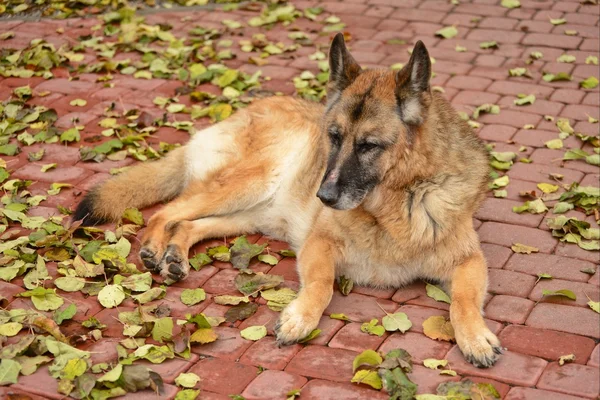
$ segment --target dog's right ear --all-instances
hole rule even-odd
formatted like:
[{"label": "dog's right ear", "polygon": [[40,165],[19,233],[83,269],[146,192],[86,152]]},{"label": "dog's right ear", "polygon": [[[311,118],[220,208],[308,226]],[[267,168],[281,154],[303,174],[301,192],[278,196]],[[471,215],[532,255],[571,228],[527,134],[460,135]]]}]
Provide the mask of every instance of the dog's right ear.
[{"label": "dog's right ear", "polygon": [[328,89],[328,103],[332,103],[333,100],[338,98],[341,92],[353,82],[356,77],[360,74],[362,70],[360,66],[355,60],[346,48],[343,33],[338,33],[332,41],[329,53],[329,63],[330,71]]}]

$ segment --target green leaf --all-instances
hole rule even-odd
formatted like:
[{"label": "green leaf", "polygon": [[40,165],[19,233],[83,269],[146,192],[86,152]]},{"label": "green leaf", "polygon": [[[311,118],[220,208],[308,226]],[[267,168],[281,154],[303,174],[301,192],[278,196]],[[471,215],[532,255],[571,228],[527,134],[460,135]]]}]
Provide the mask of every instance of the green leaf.
[{"label": "green leaf", "polygon": [[241,303],[248,303],[250,298],[243,296],[242,296],[220,295],[222,296],[217,296],[213,297],[213,301],[217,304],[222,305],[237,305]]},{"label": "green leaf", "polygon": [[15,155],[19,153],[20,151],[19,147],[15,144],[3,144],[5,145],[0,145],[0,155],[14,156]]},{"label": "green leaf", "polygon": [[146,272],[144,273],[131,275],[120,282],[121,286],[132,291],[139,292],[144,292],[150,289],[152,284],[152,276],[150,272]]},{"label": "green leaf", "polygon": [[439,302],[444,302],[450,304],[451,300],[449,296],[441,289],[436,286],[427,283],[426,287],[427,295],[428,296]]},{"label": "green leaf", "polygon": [[212,263],[212,259],[206,254],[204,253],[197,253],[193,257],[189,259],[189,264],[197,271],[201,269],[204,266]]},{"label": "green leaf", "polygon": [[529,104],[534,104],[536,99],[535,95],[531,94],[530,95],[524,96],[514,100],[514,104],[519,106]]},{"label": "green leaf", "polygon": [[46,172],[51,169],[53,169],[57,167],[57,163],[49,163],[51,164],[46,164],[41,167],[41,172]]},{"label": "green leaf", "polygon": [[250,260],[254,257],[262,253],[262,251],[266,248],[267,244],[260,245],[254,244],[250,244],[247,240],[246,236],[241,236],[236,239],[234,245],[230,248],[231,258],[231,262],[235,268],[242,269],[248,268]]},{"label": "green leaf", "polygon": [[571,55],[563,54],[562,55],[558,57],[556,61],[562,63],[572,63],[576,61],[576,57]]},{"label": "green leaf", "polygon": [[55,289],[47,289],[40,287],[36,288],[36,289],[26,292],[19,293],[17,296],[24,297],[30,297],[34,305],[38,310],[43,311],[52,311],[57,309],[64,304],[64,300],[62,298],[55,294]]},{"label": "green leaf", "polygon": [[136,208],[127,208],[124,212],[122,218],[130,221],[137,225],[142,226],[144,225],[144,221],[142,213]]},{"label": "green leaf", "polygon": [[11,337],[17,335],[19,332],[23,327],[22,323],[16,322],[5,322],[7,323],[0,324],[0,336],[4,336]]},{"label": "green leaf", "polygon": [[267,302],[267,306],[271,309],[275,311],[280,311],[293,300],[297,297],[297,293],[293,290],[288,288],[282,288],[278,290],[272,289],[261,291],[261,295]]},{"label": "green leaf", "polygon": [[258,260],[269,265],[271,265],[273,266],[278,264],[278,259],[272,255],[266,254],[262,255],[260,255],[258,256]]},{"label": "green leaf", "polygon": [[64,309],[59,311],[59,310],[54,311],[53,320],[59,325],[65,320],[71,319],[76,313],[77,312],[77,308],[74,303],[72,303]]},{"label": "green leaf", "polygon": [[390,331],[391,332],[395,331],[399,331],[403,333],[410,329],[412,326],[412,322],[408,318],[406,314],[401,312],[396,313],[387,315],[382,318],[382,324],[386,331]]},{"label": "green leaf", "polygon": [[559,188],[559,187],[560,186],[547,183],[538,183],[537,186],[542,192],[547,194],[556,192]]},{"label": "green leaf", "polygon": [[474,110],[472,117],[474,119],[478,119],[481,113],[498,114],[500,113],[500,107],[497,105],[487,103],[479,106]]},{"label": "green leaf", "polygon": [[381,379],[376,371],[364,370],[360,370],[356,372],[351,380],[352,383],[360,383],[368,385],[378,390],[382,388],[383,384]]},{"label": "green leaf", "polygon": [[181,292],[181,302],[187,305],[190,306],[197,304],[206,299],[206,294],[204,289],[199,288],[197,289],[186,289]]},{"label": "green leaf", "polygon": [[585,89],[593,89],[597,87],[599,83],[598,79],[593,76],[591,76],[586,79],[580,82],[579,86]]},{"label": "green leaf", "polygon": [[572,291],[564,289],[555,291],[548,290],[544,289],[543,291],[542,289],[542,296],[563,296],[568,298],[572,300],[576,300],[576,296]]},{"label": "green leaf", "polygon": [[361,367],[367,366],[376,367],[380,365],[383,361],[382,357],[374,350],[366,350],[356,356],[353,361],[353,372],[355,372]]},{"label": "green leaf", "polygon": [[596,166],[600,166],[600,154],[594,154],[592,155],[586,156],[585,160],[588,164]]},{"label": "green leaf", "polygon": [[125,298],[125,294],[121,285],[108,285],[102,288],[98,294],[98,300],[101,304],[103,306],[107,308],[113,308],[119,305]]},{"label": "green leaf", "polygon": [[480,44],[480,48],[485,49],[493,48],[497,48],[499,47],[496,41],[487,41],[485,42],[481,42]]},{"label": "green leaf", "polygon": [[186,388],[194,388],[199,381],[200,381],[200,377],[194,373],[181,373],[175,378],[175,382],[178,386]]},{"label": "green leaf", "polygon": [[0,362],[0,386],[3,386],[11,384],[17,384],[18,375],[21,370],[21,365],[17,362],[13,360],[9,359],[2,359]]},{"label": "green leaf", "polygon": [[97,382],[115,382],[121,377],[123,369],[123,365],[121,364],[117,364],[114,368],[97,379]]},{"label": "green leaf", "polygon": [[568,73],[562,72],[560,72],[556,74],[547,73],[543,75],[542,79],[547,82],[564,81],[569,81],[573,78]]},{"label": "green leaf", "polygon": [[550,149],[559,149],[563,148],[563,141],[559,138],[555,139],[553,139],[546,142],[545,141],[545,146]]},{"label": "green leaf", "polygon": [[261,339],[267,335],[267,330],[265,326],[261,325],[262,326],[251,326],[240,331],[240,335],[245,339],[249,340],[256,341]]},{"label": "green leaf", "polygon": [[152,338],[156,341],[162,343],[165,339],[170,341],[173,337],[173,329],[174,325],[172,317],[164,317],[155,321],[152,331]]},{"label": "green leaf", "polygon": [[555,214],[562,214],[570,210],[574,209],[574,205],[570,203],[564,202],[559,202],[554,205],[553,212]]},{"label": "green leaf", "polygon": [[174,400],[196,400],[200,393],[200,390],[184,389],[185,390],[180,390],[176,395]]},{"label": "green leaf", "polygon": [[80,134],[78,129],[76,128],[72,128],[60,134],[60,141],[63,142],[79,142],[80,140]]},{"label": "green leaf", "polygon": [[447,360],[439,360],[437,359],[429,358],[424,360],[423,361],[423,365],[428,368],[436,370],[440,367],[445,367],[449,364]]},{"label": "green leaf", "polygon": [[145,304],[158,298],[164,295],[165,293],[165,289],[160,287],[156,287],[140,294],[131,296],[134,300],[140,304]]},{"label": "green leaf", "polygon": [[512,9],[515,8],[519,8],[521,5],[519,0],[502,0],[501,5],[506,8]]},{"label": "green leaf", "polygon": [[338,284],[340,292],[345,296],[349,295],[352,290],[353,286],[353,282],[349,277],[348,279],[345,275],[341,275],[338,280]]},{"label": "green leaf", "polygon": [[600,302],[595,302],[591,300],[587,303],[591,309],[597,313],[600,313]]},{"label": "green leaf", "polygon": [[436,36],[440,36],[446,39],[450,39],[454,37],[458,34],[458,29],[454,26],[449,26],[436,31],[435,34]]},{"label": "green leaf", "polygon": [[314,339],[320,335],[322,331],[321,329],[314,329],[305,337],[299,340],[298,343],[305,343]]},{"label": "green leaf", "polygon": [[384,389],[388,392],[390,399],[409,400],[415,397],[417,390],[417,385],[410,380],[404,371],[400,368],[395,368],[390,370],[384,370],[381,375]]},{"label": "green leaf", "polygon": [[333,313],[335,314],[330,314],[329,318],[333,319],[347,321],[351,322],[351,318],[350,320],[345,314],[341,313]]},{"label": "green leaf", "polygon": [[385,328],[381,325],[377,325],[378,323],[378,319],[372,319],[371,321],[363,323],[361,326],[361,331],[367,333],[381,337],[385,332]]},{"label": "green leaf", "polygon": [[81,290],[85,285],[85,280],[77,277],[68,276],[66,277],[60,277],[55,279],[54,282],[55,286],[64,291],[69,292],[73,292]]}]

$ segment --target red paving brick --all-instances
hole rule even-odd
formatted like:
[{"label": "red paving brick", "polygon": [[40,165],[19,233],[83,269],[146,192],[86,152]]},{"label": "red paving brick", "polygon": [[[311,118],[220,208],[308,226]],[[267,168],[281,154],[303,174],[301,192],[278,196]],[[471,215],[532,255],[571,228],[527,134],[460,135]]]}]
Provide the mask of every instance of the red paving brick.
[{"label": "red paving brick", "polygon": [[[302,388],[302,399],[386,399],[386,394],[350,382],[352,360],[357,353],[368,348],[384,352],[397,347],[408,349],[416,363],[412,378],[419,386],[419,393],[433,393],[440,382],[470,377],[477,381],[494,383],[504,398],[511,400],[597,398],[600,356],[598,315],[587,306],[587,298],[600,299],[600,273],[591,276],[579,270],[598,268],[598,253],[556,241],[543,221],[553,214],[515,214],[511,208],[526,201],[518,193],[537,189],[536,183],[551,182],[550,173],[564,174],[562,183],[598,186],[598,168],[581,161],[560,162],[565,149],[582,148],[591,153],[592,147],[573,135],[565,139],[562,150],[549,150],[544,143],[557,137],[556,118],[569,118],[576,131],[597,136],[598,124],[588,123],[588,115],[598,119],[598,89],[578,89],[579,81],[598,74],[598,67],[584,63],[589,54],[598,57],[598,7],[572,2],[521,0],[521,7],[509,10],[495,0],[470,2],[371,0],[290,1],[299,8],[321,6],[341,19],[352,39],[348,44],[356,59],[365,65],[385,67],[408,60],[410,46],[418,39],[424,41],[435,60],[433,85],[442,87],[457,109],[471,114],[474,108],[485,103],[501,105],[500,115],[481,114],[477,134],[498,151],[513,151],[532,160],[532,164],[517,162],[506,173],[510,178],[506,198],[493,198],[491,192],[473,219],[490,269],[488,295],[485,302],[486,322],[509,350],[492,369],[480,370],[466,364],[459,350],[447,342],[433,341],[422,335],[422,322],[431,315],[448,315],[448,305],[429,298],[421,281],[402,288],[355,287],[349,297],[336,292],[319,324],[322,334],[307,345],[278,347],[272,335],[279,313],[269,309],[260,299],[258,312],[246,320],[215,328],[220,338],[212,344],[193,345],[191,360],[175,359],[153,367],[166,380],[164,399],[173,399],[178,388],[171,384],[178,373],[188,370],[201,376],[202,398],[223,400],[236,393],[249,399],[284,398],[289,389]],[[164,113],[152,103],[156,95],[172,97],[183,82],[164,79],[137,79],[114,70],[111,88],[98,81],[99,73],[82,73],[62,67],[53,69],[55,79],[0,77],[0,93],[29,84],[35,93],[50,92],[46,97],[35,96],[27,102],[56,108],[59,118],[55,125],[60,129],[83,125],[82,143],[22,146],[22,153],[16,157],[2,156],[14,178],[34,180],[30,192],[45,195],[50,183],[61,182],[75,185],[29,210],[28,216],[58,215],[56,205],[73,207],[84,192],[110,176],[110,170],[134,164],[133,158],[99,163],[79,161],[79,147],[99,144],[86,142],[102,131],[98,124],[107,108],[114,102],[116,112],[140,107],[157,119]],[[222,317],[229,307],[212,303],[212,295],[238,293],[233,280],[238,272],[227,263],[215,262],[168,288],[167,297],[152,303],[170,305],[172,315],[180,319],[190,312]],[[94,297],[59,291],[62,296],[78,305],[77,315],[60,326],[67,335],[86,334],[80,323],[94,314],[108,326],[99,342],[81,346],[93,352],[93,362],[116,361],[116,345],[122,337],[122,325],[114,323],[119,311],[132,311],[134,303],[127,299],[118,309],[104,310]],[[0,32],[14,31],[16,37],[0,42],[0,48],[25,48],[33,38],[42,37],[58,46],[91,34],[95,20],[81,20],[1,21]],[[307,58],[317,49],[305,45],[297,51],[267,58],[268,64],[260,67],[249,62],[250,52],[224,63],[250,73],[260,70],[271,79],[262,88],[293,94],[292,78],[305,69],[317,72],[317,61]],[[146,16],[146,22],[169,24],[178,37],[196,25],[219,28],[223,19],[247,21],[256,11],[162,11]],[[0,389],[0,396],[16,391],[31,394],[30,398],[58,398],[57,381],[49,377],[45,366],[31,376],[20,377],[18,385]],[[360,331],[361,322],[385,316],[385,312],[405,312],[414,324],[408,332],[372,336]],[[275,267],[255,263],[250,268],[284,276],[286,287],[299,288],[295,258],[283,258]],[[31,300],[13,297],[24,289],[22,277],[8,283],[0,282],[0,293],[9,300],[8,309],[31,307]],[[147,138],[148,144],[185,143],[190,134],[163,126]],[[452,378],[418,365],[425,358],[447,358],[460,376]],[[293,25],[325,47],[331,35],[320,37],[321,23],[298,18]],[[179,299],[182,289],[203,287],[208,295],[204,302],[188,308]],[[265,324],[270,335],[254,343],[240,337],[240,328]],[[240,53],[234,43],[264,29],[246,27],[222,37],[234,39],[233,53]],[[577,296],[577,301],[540,295],[543,290],[571,289]],[[542,74],[568,72],[575,78],[569,82],[543,82]],[[510,246],[516,242],[538,247],[540,252],[528,255],[512,253]],[[458,35],[451,40],[433,36],[438,28],[457,25]],[[536,104],[516,107],[512,101],[520,94],[535,94]],[[533,78],[508,77],[508,69],[527,66]],[[286,41],[287,31],[277,24],[266,37]],[[557,358],[568,353],[577,354],[575,363],[558,367]],[[141,54],[117,52],[115,60],[141,61]],[[26,155],[44,148],[46,154],[40,162],[29,162]],[[207,82],[196,88],[219,96],[221,89]],[[355,322],[346,323],[328,318],[330,313],[344,313]],[[480,42],[496,39],[499,49],[480,49]],[[564,53],[577,57],[572,65],[555,61]],[[524,63],[533,51],[543,52],[543,58],[530,64]],[[271,241],[270,252],[288,248],[287,243]],[[93,51],[87,51],[83,63],[98,62]],[[71,99],[87,99],[85,107],[70,106]],[[567,24],[554,26],[548,18],[567,18]],[[597,224],[578,210],[566,213]],[[206,243],[219,243],[207,241],[193,248],[191,254],[205,251]],[[149,390],[128,395],[132,399],[149,397]],[[56,162],[58,167],[43,173],[40,166]],[[405,39],[408,45],[387,44],[393,38]],[[554,279],[535,282],[541,273],[551,274]],[[190,95],[179,95],[179,102],[191,105]],[[195,128],[209,126],[205,118],[195,121]],[[146,221],[159,207],[143,210]],[[48,263],[50,275],[56,277],[56,264]],[[566,29],[579,31],[575,36],[564,35]],[[456,52],[456,45],[466,46],[467,52]],[[257,234],[250,241],[267,242]],[[555,117],[555,121],[545,121],[544,115]],[[134,253],[127,260],[138,263]],[[267,369],[257,376],[258,366]]]}]

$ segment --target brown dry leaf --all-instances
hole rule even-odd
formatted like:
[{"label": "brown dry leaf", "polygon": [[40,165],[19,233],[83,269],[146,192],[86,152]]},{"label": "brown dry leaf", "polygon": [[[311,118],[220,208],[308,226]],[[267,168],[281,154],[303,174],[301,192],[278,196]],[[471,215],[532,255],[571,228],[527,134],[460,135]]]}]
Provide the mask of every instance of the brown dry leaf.
[{"label": "brown dry leaf", "polygon": [[430,338],[436,340],[451,341],[455,340],[454,330],[450,322],[450,320],[443,316],[432,316],[426,320],[422,323],[424,334]]}]

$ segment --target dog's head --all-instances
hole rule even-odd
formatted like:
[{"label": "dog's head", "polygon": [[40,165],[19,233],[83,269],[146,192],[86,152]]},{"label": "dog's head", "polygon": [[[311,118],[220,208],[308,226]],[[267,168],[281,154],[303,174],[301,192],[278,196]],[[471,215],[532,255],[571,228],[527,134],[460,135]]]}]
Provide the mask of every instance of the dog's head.
[{"label": "dog's head", "polygon": [[408,63],[400,71],[382,70],[362,70],[345,46],[343,35],[339,33],[333,40],[329,53],[330,76],[328,86],[328,99],[324,122],[331,146],[326,172],[317,195],[326,206],[341,210],[348,210],[359,206],[371,190],[382,180],[385,173],[397,160],[399,154],[404,154],[414,142],[418,129],[426,118],[430,101],[430,89],[431,63],[427,50],[421,41],[417,42]]}]

